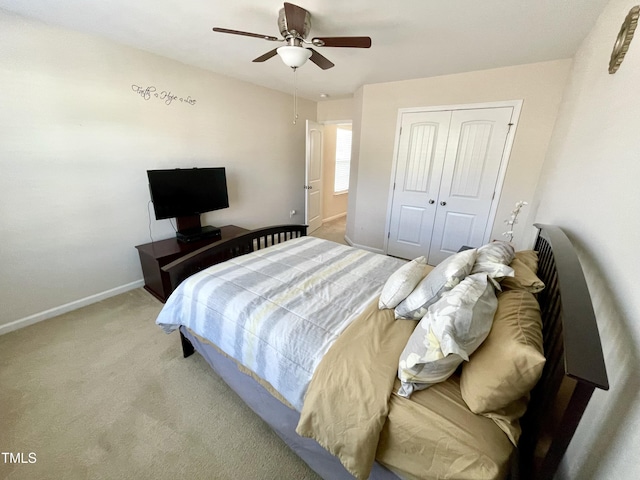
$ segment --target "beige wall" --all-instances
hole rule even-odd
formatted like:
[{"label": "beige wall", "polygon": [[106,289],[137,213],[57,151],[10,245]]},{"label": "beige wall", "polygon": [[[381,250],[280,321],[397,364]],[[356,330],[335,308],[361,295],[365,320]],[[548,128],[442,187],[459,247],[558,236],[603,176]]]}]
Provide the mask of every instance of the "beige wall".
[{"label": "beige wall", "polygon": [[[0,86],[0,226],[4,242],[0,254],[0,332],[57,314],[141,284],[142,276],[135,245],[176,235],[168,220],[149,219],[146,169],[203,166],[226,166],[231,208],[204,215],[203,223],[217,225],[234,224],[249,228],[278,223],[303,222],[304,190],[305,118],[316,120],[317,103],[299,99],[300,120],[296,126],[291,123],[291,96],[208,72],[101,39],[32,22],[0,11]],[[154,97],[146,101],[132,90],[132,84],[157,87],[196,100],[194,106],[174,100],[169,106]],[[290,219],[289,212],[293,209],[300,213]]]},{"label": "beige wall", "polygon": [[559,479],[638,479],[640,459],[637,453],[640,445],[640,300],[637,289],[640,266],[638,243],[640,236],[640,191],[637,186],[640,175],[640,44],[638,31],[618,72],[613,75],[608,74],[608,64],[612,48],[624,18],[637,1],[612,0],[577,53],[544,168],[534,209],[536,222],[558,224],[567,232],[577,248],[591,294],[601,336],[610,385],[609,392],[596,391],[570,446]]},{"label": "beige wall", "polygon": [[333,100],[326,100],[317,103],[317,122],[336,121],[349,121],[353,119],[353,110],[354,106],[352,97],[347,99]]},{"label": "beige wall", "polygon": [[[515,100],[524,101],[501,197],[499,201],[492,238],[500,238],[505,226],[503,222],[508,217],[515,203],[520,200],[531,201],[533,196],[571,64],[570,60],[555,61],[430,78],[363,86],[362,91],[362,104],[361,119],[354,118],[354,132],[359,130],[357,170],[357,195],[351,189],[347,236],[354,244],[380,251],[384,248],[385,226],[393,159],[398,109],[405,108],[468,104]],[[516,243],[523,242],[531,228],[528,213],[524,211],[514,239]]]}]

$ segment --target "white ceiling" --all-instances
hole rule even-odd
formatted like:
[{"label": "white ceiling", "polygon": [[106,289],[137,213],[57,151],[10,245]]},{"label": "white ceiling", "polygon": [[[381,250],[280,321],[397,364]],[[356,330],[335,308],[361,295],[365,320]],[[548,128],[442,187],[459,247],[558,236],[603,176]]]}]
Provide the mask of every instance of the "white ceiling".
[{"label": "white ceiling", "polygon": [[[578,47],[609,0],[291,0],[311,13],[311,32],[308,39],[317,36],[371,36],[373,46],[369,49],[321,47],[316,49],[334,63],[336,67],[324,71],[309,61],[297,71],[298,95],[318,101],[322,92],[333,98],[349,97],[360,85],[463,72],[572,57]],[[263,63],[252,63],[253,59],[280,45],[262,39],[216,33],[211,30],[214,26],[280,37],[276,19],[283,2],[275,0],[0,0],[0,8],[62,27],[96,35],[225,75],[288,93],[293,91],[293,74],[277,56]]]}]

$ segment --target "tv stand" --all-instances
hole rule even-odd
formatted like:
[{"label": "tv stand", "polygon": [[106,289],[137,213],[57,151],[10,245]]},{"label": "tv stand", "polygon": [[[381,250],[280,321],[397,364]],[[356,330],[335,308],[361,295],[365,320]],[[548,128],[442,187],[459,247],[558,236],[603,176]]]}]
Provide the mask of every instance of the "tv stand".
[{"label": "tv stand", "polygon": [[141,245],[134,247],[138,250],[145,284],[144,288],[163,303],[165,302],[172,290],[168,274],[162,271],[162,267],[198,249],[215,243],[222,240],[226,240],[248,232],[248,230],[234,225],[220,227],[221,237],[217,238],[207,238],[191,242],[183,242],[174,237]]},{"label": "tv stand", "polygon": [[203,227],[199,227],[186,230],[179,230],[176,234],[178,241],[185,243],[190,243],[195,242],[206,239],[210,239],[217,240],[221,239],[221,229],[217,227],[209,226],[205,226]]},{"label": "tv stand", "polygon": [[176,217],[177,231],[176,236],[179,242],[190,243],[206,239],[217,240],[221,238],[220,228],[209,226],[201,226],[201,218],[199,214],[195,215]]},{"label": "tv stand", "polygon": [[176,217],[177,230],[180,231],[190,230],[201,227],[201,218],[199,214],[194,215],[182,216]]}]

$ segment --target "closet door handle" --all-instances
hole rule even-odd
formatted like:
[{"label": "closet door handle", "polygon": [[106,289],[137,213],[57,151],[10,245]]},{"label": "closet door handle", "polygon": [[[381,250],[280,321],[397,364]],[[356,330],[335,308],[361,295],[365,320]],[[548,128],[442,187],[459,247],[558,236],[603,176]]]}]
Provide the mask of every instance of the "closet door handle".
[{"label": "closet door handle", "polygon": [[441,201],[440,204],[442,206],[446,206],[447,203],[445,201]]},{"label": "closet door handle", "polygon": [[434,204],[436,202],[432,199],[431,199],[427,202],[430,204]]}]

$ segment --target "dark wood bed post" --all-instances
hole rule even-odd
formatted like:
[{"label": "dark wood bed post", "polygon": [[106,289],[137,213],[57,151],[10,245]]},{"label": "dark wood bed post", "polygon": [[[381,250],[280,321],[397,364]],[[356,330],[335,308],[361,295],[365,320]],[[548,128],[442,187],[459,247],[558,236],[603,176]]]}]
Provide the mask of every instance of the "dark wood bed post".
[{"label": "dark wood bed post", "polygon": [[511,477],[525,479],[552,479],[557,469],[596,387],[608,391],[609,385],[595,315],[581,265],[572,244],[564,232],[557,226],[535,224],[540,229],[535,248],[539,256],[538,276],[545,284],[545,288],[538,296],[543,322],[543,338],[546,361],[542,377],[532,392],[529,407],[521,422],[523,433],[519,443],[519,474]]},{"label": "dark wood bed post", "polygon": [[192,344],[184,335],[182,331],[179,331],[180,335],[181,344],[183,353],[183,357],[186,358],[192,355],[195,351],[195,350]]}]

